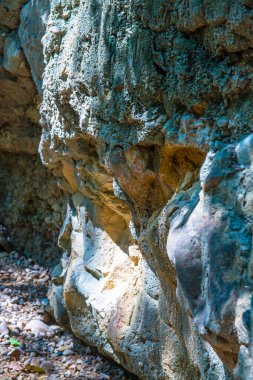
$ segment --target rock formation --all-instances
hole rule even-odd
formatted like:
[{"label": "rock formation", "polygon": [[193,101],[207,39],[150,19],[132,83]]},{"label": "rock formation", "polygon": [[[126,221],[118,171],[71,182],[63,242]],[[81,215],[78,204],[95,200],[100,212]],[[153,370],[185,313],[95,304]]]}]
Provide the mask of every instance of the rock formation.
[{"label": "rock formation", "polygon": [[[22,7],[22,15],[24,19],[29,5],[22,6],[26,1],[22,0],[0,1],[0,90],[1,94],[0,105],[0,188],[1,195],[0,202],[0,223],[3,237],[0,241],[0,247],[11,250],[13,248],[23,251],[27,254],[52,262],[52,257],[57,258],[59,254],[56,244],[59,231],[63,219],[62,210],[63,199],[62,192],[58,187],[55,179],[41,163],[38,152],[41,130],[39,123],[39,116],[38,107],[41,101],[41,94],[36,88],[24,52],[26,35],[24,31],[25,25],[20,26],[20,12]],[[33,23],[39,24],[35,14],[29,18],[29,28],[25,28],[29,36],[29,45],[32,49],[30,41],[33,35],[31,28]],[[37,49],[40,53],[42,62],[42,48],[38,40]],[[3,245],[8,239],[8,247]],[[34,48],[33,55],[37,59]],[[39,73],[41,81],[42,69]],[[23,40],[23,47],[20,45]]]},{"label": "rock formation", "polygon": [[[253,142],[252,128],[253,2],[249,0],[228,1],[184,0],[104,0],[31,0],[27,2],[17,0],[1,5],[4,42],[2,66],[3,97],[0,145],[7,193],[2,207],[15,208],[17,190],[24,197],[29,223],[16,228],[7,214],[1,217],[5,226],[15,232],[17,241],[24,237],[29,245],[28,231],[37,234],[36,224],[31,217],[33,211],[43,233],[47,231],[49,218],[51,222],[49,236],[39,235],[41,246],[56,233],[62,207],[62,193],[54,187],[54,174],[68,204],[58,243],[64,254],[54,271],[50,299],[56,320],[75,334],[143,379],[205,379],[253,379],[252,298]],[[42,167],[36,154],[39,137],[41,160],[48,170]],[[37,108],[39,101],[40,128],[38,124]],[[31,196],[26,198],[26,185]],[[19,165],[15,165],[16,157],[20,157]],[[15,214],[23,216],[19,207]],[[34,165],[27,166],[32,158]]]}]

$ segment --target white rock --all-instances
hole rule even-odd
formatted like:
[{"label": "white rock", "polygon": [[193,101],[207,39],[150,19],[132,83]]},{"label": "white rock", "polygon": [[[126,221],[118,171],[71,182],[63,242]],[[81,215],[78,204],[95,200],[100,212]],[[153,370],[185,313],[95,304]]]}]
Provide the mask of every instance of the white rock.
[{"label": "white rock", "polygon": [[69,356],[74,354],[74,353],[71,349],[67,349],[63,351],[63,355],[65,356]]},{"label": "white rock", "polygon": [[3,321],[0,321],[0,334],[3,335],[8,334],[9,331],[8,326],[5,320],[1,320]]},{"label": "white rock", "polygon": [[51,333],[52,331],[52,329],[42,321],[37,319],[34,319],[27,323],[25,327],[25,330],[29,330],[34,334],[44,334]]}]

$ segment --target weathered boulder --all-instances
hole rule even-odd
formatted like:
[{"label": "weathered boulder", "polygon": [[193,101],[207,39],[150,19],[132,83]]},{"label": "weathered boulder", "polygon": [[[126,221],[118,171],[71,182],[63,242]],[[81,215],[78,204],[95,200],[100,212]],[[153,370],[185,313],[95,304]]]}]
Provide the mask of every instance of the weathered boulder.
[{"label": "weathered boulder", "polygon": [[251,260],[252,213],[249,209],[252,168],[245,157],[251,158],[251,141],[249,135],[252,131],[252,67],[251,4],[243,2],[168,1],[68,1],[52,1],[46,33],[43,38],[45,66],[43,85],[43,102],[40,109],[43,128],[40,150],[42,159],[59,179],[60,186],[70,194],[68,212],[58,243],[70,256],[67,268],[52,285],[51,294],[56,316],[70,325],[74,333],[90,344],[96,345],[102,353],[110,356],[143,379],[223,379],[233,377],[240,347],[248,347],[249,331],[243,321],[249,312],[252,289],[248,266]]},{"label": "weathered boulder", "polygon": [[[3,17],[4,38],[0,40],[3,57],[1,69],[4,96],[1,108],[2,117],[0,147],[3,152],[4,182],[10,167],[14,183],[25,183],[18,176],[20,165],[16,168],[9,157],[19,154],[22,158],[24,176],[33,189],[22,203],[30,221],[32,212],[36,207],[35,222],[26,224],[33,231],[42,230],[40,243],[51,242],[60,222],[61,200],[62,193],[56,189],[51,175],[56,176],[60,187],[67,196],[67,212],[59,237],[59,245],[64,252],[60,263],[54,271],[49,299],[57,321],[104,354],[111,357],[142,379],[197,379],[214,380],[239,378],[243,380],[252,378],[252,198],[252,86],[253,72],[252,1],[159,0],[115,0],[109,1],[90,0],[38,1],[30,0],[22,7],[19,31],[19,11],[24,2],[15,1],[4,7],[4,15],[11,6],[13,17]],[[36,151],[40,136],[40,158],[52,173],[47,177],[37,160]],[[13,189],[3,203],[14,205],[17,198]],[[40,102],[37,92],[41,95],[40,113],[42,132],[38,126],[37,106]],[[12,222],[5,216],[0,222],[10,227]],[[31,172],[28,163],[32,155],[35,171]],[[23,52],[33,72],[30,76]],[[43,45],[43,62],[40,39]]]}]

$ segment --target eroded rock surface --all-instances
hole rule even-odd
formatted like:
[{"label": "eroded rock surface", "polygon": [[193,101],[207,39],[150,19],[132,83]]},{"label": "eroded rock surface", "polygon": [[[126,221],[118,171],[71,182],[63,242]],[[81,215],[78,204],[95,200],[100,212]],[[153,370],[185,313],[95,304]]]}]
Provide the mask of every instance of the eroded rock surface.
[{"label": "eroded rock surface", "polygon": [[[38,92],[31,75],[31,67],[35,82],[36,80],[33,67],[28,65],[24,52],[25,40],[29,44],[28,34],[32,37],[31,25],[39,25],[39,19],[44,15],[34,13],[27,24],[19,19],[21,10],[24,19],[27,10],[32,3],[35,8],[35,2],[31,1],[21,8],[26,1],[7,1],[3,0],[0,4],[0,88],[1,94],[0,103],[0,225],[4,225],[6,238],[9,242],[8,250],[15,248],[40,260],[55,261],[59,255],[59,251],[56,246],[57,238],[63,218],[62,212],[63,198],[62,191],[58,188],[56,180],[41,163],[38,153],[38,149],[41,132],[38,107],[41,101]],[[35,59],[39,66],[34,46],[30,45]],[[42,46],[38,45],[37,50],[40,54],[42,60]],[[41,80],[42,69],[37,74]],[[0,242],[0,246],[5,249],[7,248]]]},{"label": "eroded rock surface", "polygon": [[[30,1],[22,7],[20,31],[12,30],[8,35],[12,42],[4,49],[3,71],[15,70],[18,83],[29,75],[33,94],[42,94],[40,154],[42,161],[57,178],[59,185],[68,196],[66,217],[59,235],[59,245],[65,253],[53,273],[49,298],[57,321],[104,354],[111,357],[142,379],[252,379],[252,317],[251,313],[252,283],[252,100],[253,56],[252,19],[253,3],[249,1],[184,1],[142,0],[134,1],[54,0],[48,2]],[[40,130],[35,136],[25,133],[30,142],[29,149],[37,146],[33,138],[40,136]],[[22,65],[24,52],[29,63],[36,89],[26,66]],[[39,17],[36,35],[34,17]],[[41,35],[44,61],[40,48]],[[16,147],[14,137],[10,148]],[[8,24],[5,28],[18,28]],[[32,102],[27,100],[23,108]]]},{"label": "eroded rock surface", "polygon": [[188,308],[194,319],[200,333],[213,347],[228,367],[233,369],[237,362],[240,345],[247,346],[249,342],[249,327],[245,321],[245,317],[249,318],[252,292],[251,287],[252,276],[251,269],[252,231],[252,160],[253,136],[252,134],[237,145],[229,145],[214,156],[208,157],[200,174],[202,190],[199,194],[199,199],[196,207],[186,207],[173,214],[167,244],[170,259],[175,263],[179,283],[178,294],[182,304]]}]

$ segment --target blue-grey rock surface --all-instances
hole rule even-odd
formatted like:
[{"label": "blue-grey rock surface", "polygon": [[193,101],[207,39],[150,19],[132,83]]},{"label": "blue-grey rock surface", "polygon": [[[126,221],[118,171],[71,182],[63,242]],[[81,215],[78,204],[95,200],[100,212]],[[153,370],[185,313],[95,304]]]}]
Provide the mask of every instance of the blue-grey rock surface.
[{"label": "blue-grey rock surface", "polygon": [[[36,137],[40,138],[40,155],[42,162],[57,179],[68,203],[65,220],[60,231],[58,243],[63,251],[63,256],[54,271],[49,297],[57,321],[104,354],[112,358],[142,379],[161,380],[201,379],[206,380],[253,379],[252,302],[253,139],[252,96],[253,74],[253,2],[249,0],[228,1],[184,0],[63,0],[39,1],[31,0],[26,3],[13,1],[13,19],[4,18],[3,72],[16,77],[15,87],[22,81],[33,90],[24,89],[25,97],[15,97],[3,107],[16,110],[35,101],[38,92],[41,129]],[[11,128],[11,122],[3,125],[14,135],[10,150],[15,146],[17,128]],[[15,116],[13,111],[4,116],[18,120],[24,113]],[[24,138],[32,138],[22,120]],[[22,6],[20,27],[15,18]],[[28,117],[34,116],[37,109],[34,105]],[[31,119],[37,129],[39,119]],[[11,94],[8,86],[3,93]]]}]

